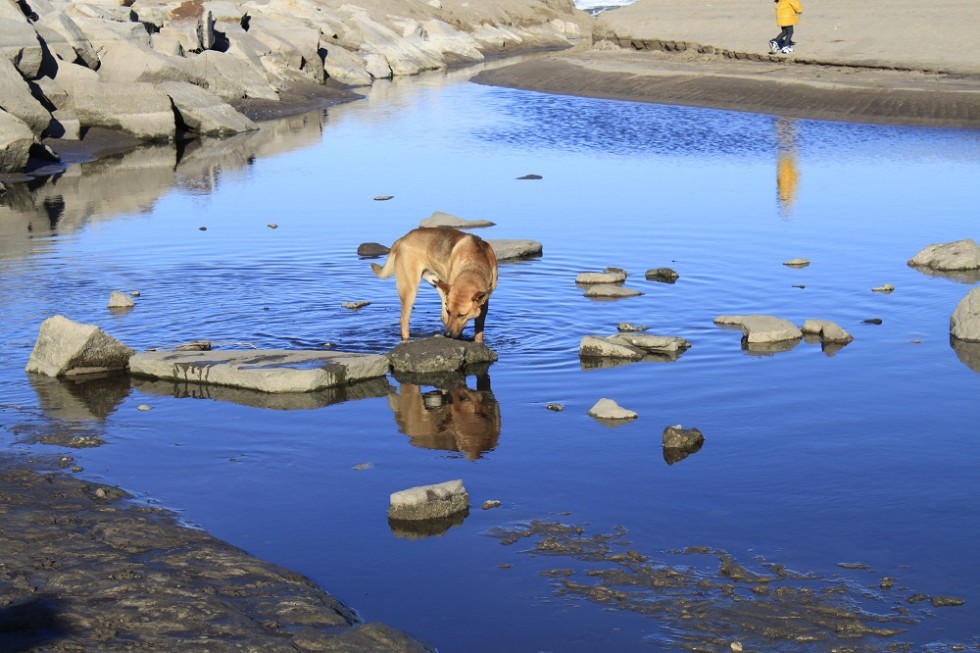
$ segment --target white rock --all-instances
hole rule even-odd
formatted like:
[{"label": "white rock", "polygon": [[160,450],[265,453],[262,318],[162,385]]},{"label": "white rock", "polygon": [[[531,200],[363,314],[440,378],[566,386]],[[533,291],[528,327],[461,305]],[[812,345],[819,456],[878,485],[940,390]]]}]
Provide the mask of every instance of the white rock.
[{"label": "white rock", "polygon": [[432,485],[418,486],[390,494],[390,505],[388,511],[389,519],[418,520],[444,518],[469,509],[469,496],[461,480],[454,480]]},{"label": "white rock", "polygon": [[608,268],[603,272],[587,272],[579,273],[576,277],[576,283],[585,285],[588,284],[612,284],[621,283],[626,280],[627,274],[624,270],[612,268]]},{"label": "white rock", "polygon": [[30,88],[14,65],[4,57],[0,55],[0,110],[18,118],[30,127],[33,133],[39,134],[48,127],[51,117],[48,111],[32,96]]},{"label": "white rock", "polygon": [[692,345],[685,338],[674,336],[665,336],[649,334],[627,333],[620,333],[607,338],[609,342],[624,344],[652,353],[662,353],[671,354],[689,349]]},{"label": "white rock", "polygon": [[171,101],[168,95],[150,83],[79,83],[74,86],[75,94],[74,98],[77,115],[82,124],[88,126],[98,126],[125,131],[142,140],[173,140],[177,131]]},{"label": "white rock", "polygon": [[31,145],[35,142],[34,133],[28,125],[18,118],[0,108],[0,173],[21,171],[27,165]]},{"label": "white rock", "polygon": [[587,413],[594,418],[608,420],[630,420],[638,418],[637,412],[623,408],[616,401],[602,397]]},{"label": "white rock", "polygon": [[39,334],[27,364],[26,371],[52,376],[68,376],[125,369],[133,350],[101,331],[97,326],[79,324],[59,314],[44,321],[39,330]]},{"label": "white rock", "polygon": [[950,320],[950,335],[960,340],[971,342],[980,342],[980,286],[971,290],[958,304]]},{"label": "white rock", "polygon": [[324,60],[324,68],[327,76],[342,84],[352,86],[361,86],[370,85],[373,79],[372,75],[368,71],[365,59],[338,44],[327,43],[322,45],[327,54]]}]

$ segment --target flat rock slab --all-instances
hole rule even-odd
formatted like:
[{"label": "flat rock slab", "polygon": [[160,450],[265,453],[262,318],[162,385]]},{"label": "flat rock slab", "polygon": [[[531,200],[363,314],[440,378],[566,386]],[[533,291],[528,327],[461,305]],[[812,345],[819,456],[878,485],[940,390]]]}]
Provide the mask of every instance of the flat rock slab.
[{"label": "flat rock slab", "polygon": [[497,360],[497,354],[484,344],[437,336],[429,338],[402,342],[387,355],[394,373],[439,374],[459,371],[470,365],[491,363]]},{"label": "flat rock slab", "polygon": [[450,227],[460,229],[490,227],[495,225],[493,221],[479,219],[475,220],[464,219],[441,211],[436,211],[430,217],[425,219],[420,222],[420,227]]},{"label": "flat rock slab", "polygon": [[246,351],[205,351],[149,352],[136,354],[129,359],[130,372],[138,376],[193,383],[237,387],[272,393],[286,393],[309,392],[387,375],[389,360],[383,355],[320,351],[274,350],[250,350]]}]

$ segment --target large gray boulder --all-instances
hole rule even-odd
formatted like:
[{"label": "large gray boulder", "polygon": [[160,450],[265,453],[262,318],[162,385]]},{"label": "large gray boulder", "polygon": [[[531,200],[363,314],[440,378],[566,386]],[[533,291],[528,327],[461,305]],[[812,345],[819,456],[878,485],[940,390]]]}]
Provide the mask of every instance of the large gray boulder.
[{"label": "large gray boulder", "polygon": [[60,315],[56,315],[44,321],[39,330],[39,334],[25,369],[27,372],[43,374],[49,376],[72,376],[125,369],[133,350],[106,334],[96,326],[80,324]]},{"label": "large gray boulder", "polygon": [[38,76],[41,68],[43,57],[43,49],[34,29],[21,13],[19,18],[0,15],[0,56],[11,62],[25,78],[32,79]]},{"label": "large gray boulder", "polygon": [[331,43],[321,43],[321,48],[327,52],[324,61],[325,74],[330,78],[341,84],[352,86],[363,86],[372,84],[373,76],[368,72],[364,58],[340,45]]},{"label": "large gray boulder", "polygon": [[929,245],[908,261],[908,265],[914,267],[923,267],[939,271],[959,271],[980,269],[980,246],[972,239],[964,239],[958,241]]},{"label": "large gray boulder", "polygon": [[133,355],[129,361],[130,373],[139,376],[206,385],[221,385],[273,393],[309,392],[384,376],[388,370],[388,360],[382,355],[347,353],[331,351],[263,350],[245,351],[200,351],[146,352]]},{"label": "large gray boulder", "polygon": [[97,70],[101,62],[93,46],[83,32],[72,18],[65,13],[60,11],[43,15],[34,24],[34,28],[41,39],[55,57],[66,62],[80,61],[93,70]]},{"label": "large gray boulder", "polygon": [[960,340],[970,342],[980,342],[980,286],[971,290],[958,304],[950,320],[950,336]]},{"label": "large gray boulder", "polygon": [[250,98],[273,100],[279,100],[278,91],[270,84],[264,69],[256,67],[247,60],[230,53],[208,50],[196,55],[189,55],[188,60],[192,65],[197,78],[201,79],[208,89],[226,101]]},{"label": "large gray boulder", "polygon": [[79,82],[74,87],[74,102],[77,115],[84,126],[98,126],[125,131],[142,140],[173,140],[176,132],[176,123],[170,97],[151,83],[89,83]]},{"label": "large gray boulder", "polygon": [[216,95],[200,87],[184,82],[166,82],[158,85],[159,89],[166,93],[171,99],[180,119],[189,130],[197,134],[216,136],[226,136],[232,134],[255,130],[259,128],[256,123],[239,112]]},{"label": "large gray boulder", "polygon": [[105,43],[100,50],[101,65],[98,72],[100,79],[104,82],[144,82],[154,84],[170,81],[190,82],[199,80],[193,67],[182,57],[167,56],[142,43],[129,41]]},{"label": "large gray boulder", "polygon": [[30,88],[16,67],[4,57],[0,57],[0,109],[19,118],[31,128],[35,134],[40,134],[48,127],[51,117],[49,113],[32,94]]},{"label": "large gray boulder", "polygon": [[0,109],[0,173],[20,172],[27,164],[31,147],[35,140],[34,134],[28,125],[18,118]]}]

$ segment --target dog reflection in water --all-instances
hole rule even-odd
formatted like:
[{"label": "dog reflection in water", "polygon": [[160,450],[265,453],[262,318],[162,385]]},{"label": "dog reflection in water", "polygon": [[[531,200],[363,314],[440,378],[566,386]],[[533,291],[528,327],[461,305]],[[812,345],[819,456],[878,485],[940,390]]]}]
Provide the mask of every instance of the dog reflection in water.
[{"label": "dog reflection in water", "polygon": [[400,431],[409,437],[412,445],[424,448],[462,452],[469,459],[474,459],[496,447],[500,432],[500,412],[498,403],[490,390],[488,377],[478,377],[476,390],[469,388],[463,380],[445,387],[423,392],[419,385],[402,382],[397,393],[393,391],[388,396],[389,405],[393,412]]}]

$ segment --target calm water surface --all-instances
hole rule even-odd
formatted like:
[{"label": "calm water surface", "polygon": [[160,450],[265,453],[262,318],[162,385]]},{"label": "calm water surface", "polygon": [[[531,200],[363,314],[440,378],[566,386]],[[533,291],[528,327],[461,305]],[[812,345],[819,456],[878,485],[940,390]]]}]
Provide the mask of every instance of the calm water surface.
[{"label": "calm water surface", "polygon": [[[541,95],[437,77],[375,87],[366,100],[264,126],[259,134],[174,150],[156,147],[72,168],[48,183],[13,187],[0,198],[0,440],[9,448],[72,454],[90,477],[120,486],[257,555],[308,575],[371,620],[389,623],[449,651],[647,651],[685,649],[694,640],[710,651],[740,640],[756,650],[876,650],[894,641],[932,652],[980,642],[980,377],[977,353],[950,347],[948,317],[977,280],[930,277],[905,265],[925,245],[980,236],[980,133],[783,120],[777,117]],[[170,385],[121,382],[95,391],[30,378],[22,371],[43,319],[57,313],[101,328],[138,350],[207,338],[221,347],[321,348],[381,353],[399,342],[395,283],[376,279],[355,250],[362,241],[389,243],[435,211],[496,222],[480,236],[540,240],[543,257],[503,265],[489,317],[487,343],[500,354],[480,390],[496,421],[436,433],[432,424],[398,424],[392,406],[419,398],[394,379],[339,404],[321,396],[288,410],[256,395],[227,398],[215,391],[177,399]],[[767,641],[724,612],[732,597],[716,590],[688,591],[718,608],[717,640],[700,639],[681,617],[646,614],[633,603],[578,595],[562,581],[593,584],[589,571],[611,565],[567,554],[531,555],[534,537],[506,546],[494,534],[534,520],[561,521],[594,536],[626,529],[622,547],[711,583],[720,582],[718,550],[760,574],[772,562],[809,576],[795,586],[841,587],[839,602],[879,615],[909,611],[900,636],[825,640],[809,644]],[[713,325],[716,315],[750,313],[836,321],[856,339],[832,355],[811,343],[768,356],[741,350],[739,332]],[[385,512],[393,490],[462,478],[475,505],[464,522],[429,538],[390,528]],[[693,346],[676,361],[587,369],[577,355],[582,335],[611,335],[623,320],[649,326],[649,333],[685,336]],[[622,267],[641,296],[615,301],[586,300],[575,274]],[[673,423],[700,429],[706,440],[700,452],[668,466],[661,451],[661,431]],[[603,396],[639,413],[638,420],[613,428],[593,420],[586,411]],[[423,289],[411,324],[419,336],[438,330],[437,298]],[[50,431],[98,435],[106,444],[78,450],[37,443]],[[116,315],[104,307],[115,289],[141,292],[134,310]],[[905,600],[915,593],[962,597],[965,606],[938,608]],[[681,274],[673,285],[644,280],[645,270],[665,265]],[[797,256],[813,261],[801,270],[781,264]],[[715,553],[685,556],[675,553],[693,545]],[[341,307],[344,301],[371,302],[356,312]],[[887,282],[897,287],[891,295],[870,291]],[[488,498],[503,502],[493,511],[478,508]],[[896,579],[893,590],[878,589],[883,576]]]}]

